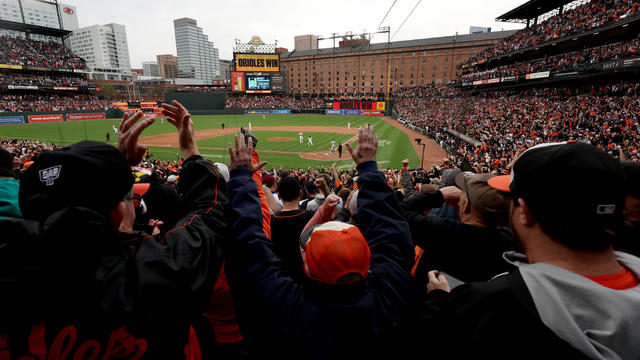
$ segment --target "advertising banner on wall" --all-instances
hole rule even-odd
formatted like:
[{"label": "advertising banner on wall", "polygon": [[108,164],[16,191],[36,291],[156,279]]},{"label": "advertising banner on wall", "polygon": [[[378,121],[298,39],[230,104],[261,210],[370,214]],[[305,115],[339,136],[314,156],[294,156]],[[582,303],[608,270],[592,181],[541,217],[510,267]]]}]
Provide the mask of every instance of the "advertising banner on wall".
[{"label": "advertising banner on wall", "polygon": [[86,113],[82,114],[67,114],[66,117],[67,121],[89,120],[96,120],[105,119],[105,113]]},{"label": "advertising banner on wall", "polygon": [[3,116],[1,117],[0,118],[0,124],[15,124],[24,123],[24,117],[22,116]]},{"label": "advertising banner on wall", "polygon": [[268,114],[272,114],[274,112],[271,110],[245,110],[245,114],[250,115]]},{"label": "advertising banner on wall", "polygon": [[29,115],[27,120],[31,123],[48,122],[59,122],[63,121],[63,115],[61,114],[52,114],[48,115]]},{"label": "advertising banner on wall", "polygon": [[8,89],[25,90],[37,90],[38,88],[38,86],[22,85],[8,85],[7,87]]}]

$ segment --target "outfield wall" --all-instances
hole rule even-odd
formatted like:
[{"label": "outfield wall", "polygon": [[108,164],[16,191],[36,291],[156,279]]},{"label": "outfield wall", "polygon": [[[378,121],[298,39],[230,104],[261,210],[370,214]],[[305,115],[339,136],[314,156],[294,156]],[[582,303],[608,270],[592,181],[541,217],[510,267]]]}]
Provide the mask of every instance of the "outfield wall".
[{"label": "outfield wall", "polygon": [[10,112],[0,113],[0,125],[9,124],[32,123],[54,122],[71,121],[96,120],[114,118],[121,118],[123,115],[123,111],[116,109],[108,109],[102,111],[98,110],[70,111],[31,112]]}]

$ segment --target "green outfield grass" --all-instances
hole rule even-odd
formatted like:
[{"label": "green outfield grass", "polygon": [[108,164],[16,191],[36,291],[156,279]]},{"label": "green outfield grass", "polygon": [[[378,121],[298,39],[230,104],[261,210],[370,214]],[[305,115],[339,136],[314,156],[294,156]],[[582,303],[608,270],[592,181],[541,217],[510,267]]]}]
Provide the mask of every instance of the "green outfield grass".
[{"label": "green outfield grass", "polygon": [[[264,115],[251,115],[193,116],[195,129],[220,129],[223,122],[226,128],[243,126],[247,129],[250,122],[252,127],[271,126],[346,126],[349,121],[353,127],[372,125],[380,138],[378,157],[381,166],[398,168],[402,159],[407,158],[414,164],[419,160],[412,146],[411,141],[406,135],[377,117],[310,115],[306,114],[300,115]],[[117,142],[112,130],[112,125],[119,126],[120,119],[79,121],[68,122],[7,125],[0,126],[0,138],[20,138],[64,145],[87,139],[92,140],[105,141],[106,132],[110,133],[112,143]],[[329,150],[331,139],[335,138],[336,142],[341,143],[349,139],[351,135],[328,133],[304,133],[304,143],[300,145],[297,132],[254,131],[253,132],[259,139],[258,150],[266,150],[292,152],[300,152]],[[261,153],[261,159],[269,162],[271,166],[278,167],[282,165],[288,168],[304,168],[320,166],[330,166],[333,161],[317,161],[303,159],[294,154]],[[142,134],[144,135],[155,135],[175,132],[175,128],[166,121],[162,123],[159,119]],[[233,140],[231,134],[198,141],[199,146],[221,148]],[[179,149],[162,147],[149,147],[154,156],[164,160],[175,160]],[[219,150],[202,149],[202,154],[213,161],[228,162],[228,152]],[[345,168],[353,164],[345,147],[342,161],[338,160],[338,166]],[[265,141],[274,137],[291,137],[293,141],[281,142]],[[314,147],[309,149],[306,143],[306,138],[309,134],[313,137]]]}]

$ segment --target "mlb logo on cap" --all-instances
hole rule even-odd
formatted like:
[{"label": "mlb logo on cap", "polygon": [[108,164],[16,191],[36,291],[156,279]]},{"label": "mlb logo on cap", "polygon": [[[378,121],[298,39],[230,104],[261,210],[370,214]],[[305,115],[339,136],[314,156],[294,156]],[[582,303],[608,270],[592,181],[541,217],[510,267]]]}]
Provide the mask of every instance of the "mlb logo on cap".
[{"label": "mlb logo on cap", "polygon": [[57,165],[59,166],[50,167],[45,169],[40,170],[39,173],[40,181],[45,182],[47,186],[50,186],[54,184],[54,180],[55,180],[60,177],[61,171],[61,165]]}]

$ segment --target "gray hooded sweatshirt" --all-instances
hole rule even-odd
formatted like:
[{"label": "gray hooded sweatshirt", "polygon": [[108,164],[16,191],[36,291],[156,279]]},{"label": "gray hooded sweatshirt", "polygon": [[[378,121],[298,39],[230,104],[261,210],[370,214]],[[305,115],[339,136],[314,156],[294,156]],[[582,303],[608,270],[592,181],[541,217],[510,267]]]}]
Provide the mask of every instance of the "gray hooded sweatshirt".
[{"label": "gray hooded sweatshirt", "polygon": [[[505,254],[509,261],[518,267],[543,323],[558,336],[589,357],[595,359],[640,359],[640,285],[626,290],[616,290],[605,287],[587,278],[559,267],[544,263],[529,264],[515,260],[513,255]],[[620,263],[640,278],[640,259],[627,253],[615,252],[615,256]]]}]

